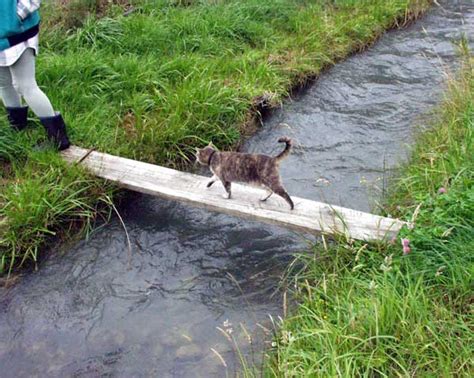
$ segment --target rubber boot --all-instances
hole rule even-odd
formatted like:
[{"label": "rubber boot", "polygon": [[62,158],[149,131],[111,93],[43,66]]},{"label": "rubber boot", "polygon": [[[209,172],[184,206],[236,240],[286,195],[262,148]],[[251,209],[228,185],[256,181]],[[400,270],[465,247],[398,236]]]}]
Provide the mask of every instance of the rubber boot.
[{"label": "rubber boot", "polygon": [[26,106],[22,107],[7,107],[6,109],[9,122],[12,128],[19,131],[25,129],[27,125],[27,120],[28,108],[29,107]]},{"label": "rubber boot", "polygon": [[40,118],[41,122],[45,128],[49,140],[54,144],[56,148],[60,151],[67,149],[70,145],[66,130],[66,126],[62,117],[60,113],[56,113],[56,116],[50,117]]}]

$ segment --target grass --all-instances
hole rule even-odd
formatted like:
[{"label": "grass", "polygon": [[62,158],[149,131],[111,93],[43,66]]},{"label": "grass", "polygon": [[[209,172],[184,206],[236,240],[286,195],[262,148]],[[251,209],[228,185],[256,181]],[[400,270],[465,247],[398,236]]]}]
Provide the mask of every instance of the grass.
[{"label": "grass", "polygon": [[[114,191],[97,180],[91,178],[83,171],[76,167],[66,167],[55,152],[50,151],[46,153],[30,153],[27,161],[18,167],[16,161],[12,162],[8,167],[8,173],[0,195],[1,213],[6,220],[0,223],[0,231],[2,238],[0,242],[0,248],[4,248],[11,253],[0,254],[0,271],[11,271],[15,263],[20,265],[27,261],[37,263],[41,246],[54,238],[62,225],[68,228],[62,229],[61,235],[80,230],[88,230],[98,215],[107,216],[108,212],[103,205],[110,205],[110,194]],[[9,220],[14,220],[15,227],[10,226]]]},{"label": "grass", "polygon": [[291,316],[284,320],[267,363],[265,375],[290,377],[309,376],[340,376],[431,377],[472,376],[474,369],[473,295],[474,247],[474,61],[466,50],[466,44],[462,44],[465,50],[460,77],[450,81],[447,95],[436,122],[426,132],[421,133],[412,154],[411,160],[402,170],[403,174],[394,185],[386,207],[387,212],[403,219],[415,221],[415,228],[403,230],[402,237],[410,240],[411,252],[404,255],[399,239],[389,246],[358,243],[346,240],[314,247],[313,253],[301,256],[293,266],[304,266],[294,274],[296,288],[295,295],[300,304]]},{"label": "grass", "polygon": [[[277,106],[293,87],[318,74],[324,68],[369,45],[387,29],[402,25],[421,14],[428,5],[429,0],[313,1],[276,0],[152,1],[58,0],[44,5],[40,56],[37,63],[38,80],[56,108],[62,112],[74,144],[130,158],[181,168],[185,167],[195,147],[204,145],[211,140],[221,148],[233,148],[258,125],[258,110],[263,106]],[[69,226],[81,219],[92,222],[97,203],[105,203],[112,191],[76,168],[67,167],[50,152],[37,152],[31,147],[45,136],[40,127],[29,128],[25,133],[15,134],[10,131],[3,113],[0,117],[0,163],[2,170],[0,200],[0,275],[27,261],[37,261],[42,247],[52,234],[64,229],[63,235],[72,233]]]}]

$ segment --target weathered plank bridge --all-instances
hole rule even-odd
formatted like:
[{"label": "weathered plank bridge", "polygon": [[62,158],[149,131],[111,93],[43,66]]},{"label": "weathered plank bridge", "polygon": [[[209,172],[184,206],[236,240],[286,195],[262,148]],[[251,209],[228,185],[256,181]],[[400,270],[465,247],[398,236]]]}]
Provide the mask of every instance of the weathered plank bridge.
[{"label": "weathered plank bridge", "polygon": [[220,212],[266,222],[306,232],[317,232],[345,234],[354,239],[371,241],[376,240],[391,240],[406,223],[402,221],[297,197],[292,197],[296,207],[292,211],[284,200],[274,194],[266,203],[258,200],[264,196],[265,191],[251,186],[232,184],[232,199],[223,199],[224,189],[218,184],[206,189],[209,177],[183,172],[159,166],[80,148],[73,146],[61,153],[66,162],[81,164],[97,176],[115,182],[120,186],[131,190],[163,197]]}]

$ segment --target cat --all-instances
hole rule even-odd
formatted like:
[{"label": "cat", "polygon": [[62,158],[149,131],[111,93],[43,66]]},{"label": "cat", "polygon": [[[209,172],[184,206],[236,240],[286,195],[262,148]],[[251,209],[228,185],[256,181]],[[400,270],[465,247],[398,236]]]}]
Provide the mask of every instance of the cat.
[{"label": "cat", "polygon": [[289,155],[292,145],[292,141],[287,137],[283,137],[278,140],[279,143],[285,143],[285,148],[281,153],[274,157],[260,154],[253,154],[233,152],[221,152],[216,150],[211,143],[204,148],[200,149],[196,148],[196,159],[202,165],[209,166],[211,171],[214,175],[207,185],[208,188],[214,184],[217,180],[221,181],[227,193],[226,198],[231,199],[231,182],[242,182],[254,185],[264,186],[268,192],[266,196],[260,200],[265,201],[274,193],[282,197],[290,206],[292,211],[294,208],[294,204],[281,182],[281,178],[278,170],[280,161]]}]

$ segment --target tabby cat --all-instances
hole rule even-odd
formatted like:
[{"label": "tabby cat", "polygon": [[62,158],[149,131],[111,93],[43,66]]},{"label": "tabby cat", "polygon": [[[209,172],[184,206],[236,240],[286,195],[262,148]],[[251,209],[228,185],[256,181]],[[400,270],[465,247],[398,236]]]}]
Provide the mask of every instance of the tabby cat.
[{"label": "tabby cat", "polygon": [[280,161],[289,155],[292,144],[292,140],[287,137],[283,137],[278,140],[279,143],[285,143],[285,148],[281,153],[274,157],[260,154],[253,154],[233,152],[222,152],[218,151],[210,144],[204,148],[200,149],[196,149],[196,157],[198,162],[202,165],[209,166],[211,171],[214,175],[206,186],[209,187],[219,179],[222,183],[227,193],[226,198],[231,198],[231,182],[242,182],[265,187],[268,192],[266,196],[260,200],[265,201],[274,193],[285,199],[293,210],[294,206],[293,202],[282,184],[279,172],[279,165]]}]

